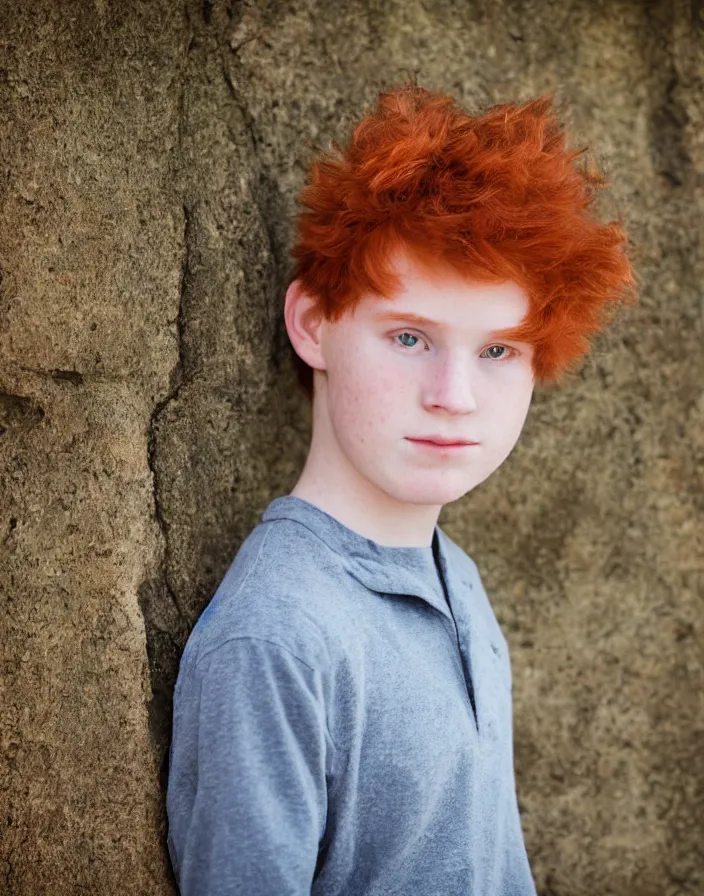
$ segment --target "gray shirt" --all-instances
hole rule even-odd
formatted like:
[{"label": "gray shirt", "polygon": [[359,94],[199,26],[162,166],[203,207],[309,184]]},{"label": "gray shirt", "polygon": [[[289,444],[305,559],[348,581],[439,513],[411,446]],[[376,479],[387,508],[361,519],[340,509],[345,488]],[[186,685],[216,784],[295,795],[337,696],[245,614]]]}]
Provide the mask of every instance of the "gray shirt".
[{"label": "gray shirt", "polygon": [[436,525],[432,547],[387,547],[363,537],[308,501],[289,495],[274,499],[243,545],[188,640],[176,685],[167,801],[170,854],[183,896],[533,896],[535,889],[524,846],[515,792],[512,747],[511,675],[507,646],[484,591],[475,563]]}]

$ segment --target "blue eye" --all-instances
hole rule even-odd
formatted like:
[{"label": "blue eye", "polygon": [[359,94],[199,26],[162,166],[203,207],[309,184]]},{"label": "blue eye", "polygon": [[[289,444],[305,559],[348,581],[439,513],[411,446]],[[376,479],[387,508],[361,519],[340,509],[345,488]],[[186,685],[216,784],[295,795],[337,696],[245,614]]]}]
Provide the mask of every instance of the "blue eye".
[{"label": "blue eye", "polygon": [[[405,332],[397,335],[395,338],[401,340],[402,340],[402,344],[406,347],[415,347],[416,343],[419,341],[419,337],[415,335],[410,333]],[[403,337],[407,337],[411,340],[416,340],[411,343],[403,341]]]},{"label": "blue eye", "polygon": [[499,355],[493,354],[488,355],[489,359],[494,360],[503,360],[507,357],[507,353],[512,350],[509,347],[501,345],[496,345],[488,347],[482,354],[482,356],[486,356],[486,353],[490,353],[494,350],[499,349],[504,353]]}]

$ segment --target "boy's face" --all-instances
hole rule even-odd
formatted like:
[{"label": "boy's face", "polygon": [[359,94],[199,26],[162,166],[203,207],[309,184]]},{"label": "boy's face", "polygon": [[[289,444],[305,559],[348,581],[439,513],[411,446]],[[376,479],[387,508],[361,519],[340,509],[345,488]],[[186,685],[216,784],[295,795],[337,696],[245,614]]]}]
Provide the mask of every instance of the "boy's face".
[{"label": "boy's face", "polygon": [[[339,457],[347,473],[402,503],[441,505],[459,499],[494,472],[513,449],[525,420],[533,393],[532,345],[502,341],[497,331],[518,325],[529,309],[527,294],[516,283],[490,284],[467,281],[449,269],[429,272],[404,256],[397,256],[394,267],[403,284],[393,299],[375,296],[365,297],[352,313],[336,322],[320,322],[319,340],[326,373],[315,372],[316,416],[325,415],[322,437],[334,442],[325,448]],[[442,448],[422,441],[435,438],[470,441],[476,444]],[[414,315],[432,320],[427,323],[412,319]]]}]

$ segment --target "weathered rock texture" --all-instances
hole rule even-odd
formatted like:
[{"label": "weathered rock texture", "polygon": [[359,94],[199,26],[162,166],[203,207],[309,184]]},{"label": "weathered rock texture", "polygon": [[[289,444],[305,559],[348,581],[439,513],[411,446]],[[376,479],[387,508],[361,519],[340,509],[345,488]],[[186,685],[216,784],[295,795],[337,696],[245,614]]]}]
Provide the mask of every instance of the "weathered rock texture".
[{"label": "weathered rock texture", "polygon": [[471,109],[554,90],[578,143],[590,143],[615,184],[605,212],[623,215],[631,230],[642,300],[597,341],[592,358],[561,388],[540,391],[519,447],[495,477],[443,513],[443,525],[477,560],[513,650],[518,787],[528,848],[543,896],[674,896],[704,893],[704,614],[704,309],[704,13],[686,0],[503,0],[223,2],[69,2],[0,0],[0,270],[0,560],[2,700],[0,771],[0,892],[11,894],[169,894],[161,788],[173,681],[183,640],[241,542],[271,498],[291,489],[306,453],[309,413],[294,384],[280,316],[294,199],[313,151],[340,137],[383,87],[408,79],[453,93]]}]

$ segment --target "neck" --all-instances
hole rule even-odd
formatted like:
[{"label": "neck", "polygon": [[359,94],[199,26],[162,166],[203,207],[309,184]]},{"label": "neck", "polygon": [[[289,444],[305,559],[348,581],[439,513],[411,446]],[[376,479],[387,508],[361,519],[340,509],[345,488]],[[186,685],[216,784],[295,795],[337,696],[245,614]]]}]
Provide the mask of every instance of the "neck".
[{"label": "neck", "polygon": [[352,466],[336,440],[327,419],[315,414],[314,407],[311,445],[303,471],[291,494],[317,506],[354,531],[382,545],[402,547],[430,547],[441,506],[406,503],[388,494],[365,477]]}]

